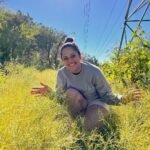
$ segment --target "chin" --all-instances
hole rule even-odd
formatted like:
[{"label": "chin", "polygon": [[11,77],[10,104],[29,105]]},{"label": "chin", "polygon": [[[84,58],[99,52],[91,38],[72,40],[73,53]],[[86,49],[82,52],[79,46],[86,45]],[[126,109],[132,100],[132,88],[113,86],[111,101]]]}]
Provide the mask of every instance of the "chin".
[{"label": "chin", "polygon": [[73,69],[69,68],[70,71],[74,73],[76,72],[76,69]]},{"label": "chin", "polygon": [[72,67],[67,66],[68,70],[72,72],[72,73],[76,73],[80,72],[80,66],[76,64],[76,66]]},{"label": "chin", "polygon": [[77,73],[81,71],[77,68],[72,68],[74,69],[70,69],[70,71],[73,73]]}]

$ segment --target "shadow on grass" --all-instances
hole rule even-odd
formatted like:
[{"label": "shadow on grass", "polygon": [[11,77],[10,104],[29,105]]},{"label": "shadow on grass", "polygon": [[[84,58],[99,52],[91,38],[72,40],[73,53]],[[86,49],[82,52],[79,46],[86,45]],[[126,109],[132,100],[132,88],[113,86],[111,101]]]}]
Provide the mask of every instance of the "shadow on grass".
[{"label": "shadow on grass", "polygon": [[96,150],[101,150],[105,149],[106,150],[110,150],[115,149],[115,150],[119,149],[118,143],[119,137],[119,131],[117,126],[119,123],[118,115],[113,112],[111,112],[109,116],[105,119],[104,124],[104,125],[103,129],[98,129],[98,128],[91,131],[89,131],[83,127],[83,118],[79,117],[76,121],[78,129],[76,129],[80,132],[75,133],[75,137],[76,137],[74,142],[71,147],[72,150],[89,150],[87,149]]}]

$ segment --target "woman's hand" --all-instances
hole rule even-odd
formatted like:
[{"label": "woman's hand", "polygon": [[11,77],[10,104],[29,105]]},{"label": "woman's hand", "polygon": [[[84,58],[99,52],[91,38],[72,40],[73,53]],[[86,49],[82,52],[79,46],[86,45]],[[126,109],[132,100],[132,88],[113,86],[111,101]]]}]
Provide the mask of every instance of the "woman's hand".
[{"label": "woman's hand", "polygon": [[40,87],[36,87],[32,88],[31,93],[32,94],[39,96],[46,96],[52,92],[52,90],[49,86],[48,88],[48,85],[41,83],[40,82],[41,86]]},{"label": "woman's hand", "polygon": [[124,95],[123,98],[123,102],[126,103],[130,102],[131,101],[137,101],[141,100],[142,96],[142,93],[140,89],[136,88],[132,88],[128,90],[127,90]]},{"label": "woman's hand", "polygon": [[133,89],[130,89],[129,93],[131,96],[131,97],[134,101],[138,101],[142,98],[142,94],[141,90],[136,88],[131,88]]}]

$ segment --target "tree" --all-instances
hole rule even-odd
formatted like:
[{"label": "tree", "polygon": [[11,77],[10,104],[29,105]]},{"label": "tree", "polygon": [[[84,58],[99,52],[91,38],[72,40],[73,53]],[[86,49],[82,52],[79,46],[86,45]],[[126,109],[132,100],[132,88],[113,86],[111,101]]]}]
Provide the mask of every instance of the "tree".
[{"label": "tree", "polygon": [[99,66],[99,63],[95,56],[92,56],[86,53],[84,54],[83,55],[83,60],[91,63],[97,66]]},{"label": "tree", "polygon": [[41,25],[39,34],[35,37],[36,39],[37,45],[38,43],[38,47],[40,50],[41,60],[40,60],[43,66],[44,65],[49,66],[49,67],[56,66],[54,67],[58,66],[57,61],[58,60],[57,57],[57,52],[58,54],[57,48],[60,42],[65,35],[64,33],[61,33],[53,29],[43,26],[42,27]]},{"label": "tree", "polygon": [[[26,57],[27,59],[30,55],[31,56],[29,52],[32,47],[33,50],[33,45],[35,45],[34,40],[34,36],[37,34],[38,30],[36,26],[33,22],[31,17],[28,15],[24,15],[19,11],[15,14],[9,11],[2,10],[1,13],[1,23],[0,38],[1,44],[0,48],[1,54],[1,62],[4,63],[5,61],[9,61],[13,59],[19,58],[19,60],[23,60],[22,58]],[[29,54],[27,56],[27,58],[25,54]]]}]

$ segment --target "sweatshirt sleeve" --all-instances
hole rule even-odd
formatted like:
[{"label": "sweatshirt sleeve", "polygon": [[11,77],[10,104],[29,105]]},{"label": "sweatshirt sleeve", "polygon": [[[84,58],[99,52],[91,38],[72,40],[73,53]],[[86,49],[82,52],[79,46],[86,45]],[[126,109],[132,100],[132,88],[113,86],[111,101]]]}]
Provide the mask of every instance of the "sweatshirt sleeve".
[{"label": "sweatshirt sleeve", "polygon": [[57,77],[56,86],[56,90],[57,96],[59,96],[63,93],[64,93],[66,85],[66,83],[65,79],[61,70],[58,70]]},{"label": "sweatshirt sleeve", "polygon": [[94,75],[94,86],[95,86],[97,91],[100,96],[101,100],[106,103],[112,105],[118,105],[121,101],[122,96],[121,95],[117,95],[113,94],[109,84],[108,83],[104,75],[100,69],[97,69],[97,71]]}]

